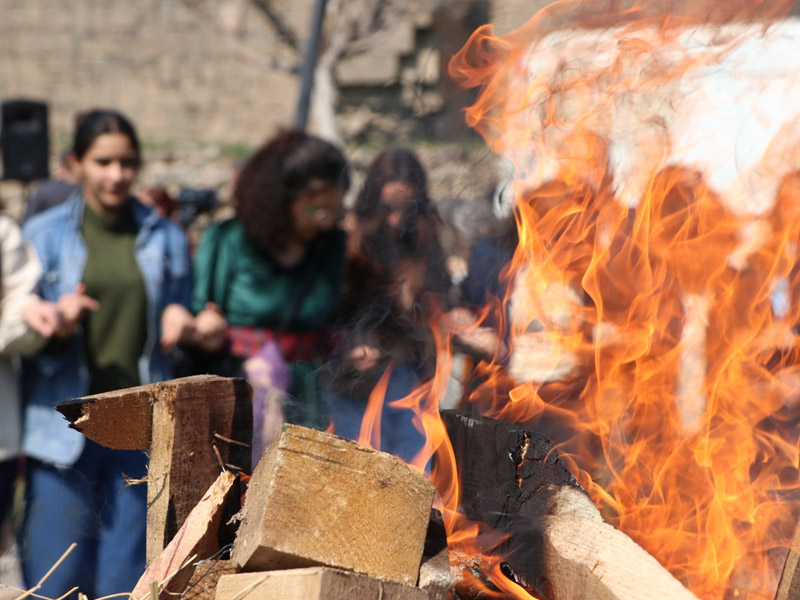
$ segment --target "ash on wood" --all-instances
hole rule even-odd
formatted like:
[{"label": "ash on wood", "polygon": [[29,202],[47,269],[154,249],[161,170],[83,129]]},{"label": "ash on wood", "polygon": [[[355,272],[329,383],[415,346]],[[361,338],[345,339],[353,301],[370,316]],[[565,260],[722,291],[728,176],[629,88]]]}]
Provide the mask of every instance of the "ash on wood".
[{"label": "ash on wood", "polygon": [[147,563],[160,554],[220,472],[220,462],[232,464],[247,472],[250,468],[250,445],[252,438],[251,389],[245,380],[206,375],[179,379],[76,399],[55,406],[75,427],[90,439],[110,448],[149,450],[147,538]]},{"label": "ash on wood", "polygon": [[418,588],[341,570],[321,567],[277,571],[226,575],[220,578],[217,588],[216,600],[254,600],[264,598],[272,600],[340,600],[345,598],[349,600],[428,600],[428,595]]},{"label": "ash on wood", "polygon": [[294,425],[285,425],[259,462],[250,480],[242,520],[231,559],[245,571],[266,570],[324,565],[346,569],[388,580],[414,585],[417,581],[435,488],[426,477],[393,456],[366,448],[354,442],[336,436]]},{"label": "ash on wood", "polygon": [[650,555],[626,535],[603,521],[599,511],[558,458],[557,453],[542,434],[488,419],[472,417],[453,411],[444,411],[442,415],[452,443],[461,479],[461,508],[469,518],[485,522],[508,537],[498,551],[504,558],[503,571],[514,581],[545,600],[598,600],[642,600],[649,599],[696,600],[694,596]]}]

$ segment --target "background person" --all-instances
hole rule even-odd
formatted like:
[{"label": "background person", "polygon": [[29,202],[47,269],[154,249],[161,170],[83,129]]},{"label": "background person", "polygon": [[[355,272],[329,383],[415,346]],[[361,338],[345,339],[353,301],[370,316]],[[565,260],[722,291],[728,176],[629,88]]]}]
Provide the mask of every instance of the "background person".
[{"label": "background person", "polygon": [[381,449],[410,461],[422,447],[424,438],[415,425],[413,411],[388,406],[391,402],[404,398],[423,380],[432,374],[435,364],[435,350],[430,328],[432,316],[447,303],[450,281],[439,239],[441,221],[428,193],[427,176],[418,158],[408,150],[385,150],[371,163],[351,216],[347,292],[337,323],[337,334],[342,341],[338,355],[325,368],[325,400],[338,435],[357,440],[370,393],[383,375],[389,370],[381,423]]},{"label": "background person", "polygon": [[71,152],[68,150],[61,153],[59,164],[55,177],[37,182],[34,191],[27,199],[24,213],[22,219],[23,223],[35,215],[62,203],[79,187],[77,178],[72,171],[71,160]]},{"label": "background person", "polygon": [[23,353],[32,353],[41,348],[47,338],[57,330],[59,317],[56,304],[41,301],[34,292],[41,273],[41,268],[35,252],[23,239],[19,228],[11,218],[0,214],[0,416],[0,520],[0,525],[4,522],[10,507],[14,483],[16,479],[21,437],[21,418],[20,395],[16,359]]},{"label": "background person", "polygon": [[191,271],[185,236],[178,226],[130,197],[130,188],[142,162],[138,137],[129,119],[112,110],[94,110],[84,114],[76,128],[71,165],[82,186],[65,203],[35,216],[22,229],[36,250],[43,268],[38,291],[45,300],[58,303],[62,322],[44,350],[23,365],[24,422],[23,451],[27,457],[25,518],[21,538],[21,559],[26,585],[34,586],[73,541],[79,546],[43,584],[40,593],[56,599],[76,585],[90,598],[131,591],[145,566],[146,487],[126,485],[125,475],[134,479],[145,476],[146,456],[141,452],[111,450],[98,445],[71,429],[51,405],[55,402],[171,378],[171,371],[161,348],[191,336],[191,319],[184,319],[186,310],[173,308],[190,302]]},{"label": "background person", "polygon": [[[197,314],[196,326],[207,365],[194,367],[200,371],[231,375],[244,371],[254,388],[254,464],[260,456],[264,445],[283,420],[324,429],[329,423],[320,398],[315,372],[332,347],[328,327],[342,293],[345,265],[345,234],[338,226],[342,212],[342,198],[349,185],[349,169],[344,155],[330,143],[302,131],[288,130],[273,137],[249,158],[236,177],[234,192],[236,216],[208,227],[195,255],[195,282],[192,307]],[[290,398],[281,415],[276,389],[288,393]]]}]

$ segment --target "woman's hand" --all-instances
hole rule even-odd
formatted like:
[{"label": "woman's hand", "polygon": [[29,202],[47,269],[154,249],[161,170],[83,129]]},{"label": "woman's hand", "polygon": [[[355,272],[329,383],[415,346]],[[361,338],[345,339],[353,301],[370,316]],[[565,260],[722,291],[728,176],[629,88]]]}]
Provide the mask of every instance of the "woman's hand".
[{"label": "woman's hand", "polygon": [[355,370],[364,371],[373,368],[378,364],[382,356],[380,349],[367,344],[360,344],[352,349],[347,356],[349,362]]},{"label": "woman's hand", "polygon": [[61,317],[61,321],[58,329],[55,335],[61,338],[67,338],[73,334],[78,325],[87,314],[98,309],[100,304],[97,301],[86,294],[85,286],[83,283],[79,283],[73,292],[60,296],[57,305]]},{"label": "woman's hand", "polygon": [[39,299],[28,303],[23,309],[23,317],[30,328],[39,335],[48,339],[52,337],[61,328],[62,322],[62,316],[56,303],[46,301]]},{"label": "woman's hand", "polygon": [[202,349],[209,352],[214,352],[219,350],[224,346],[225,340],[225,335],[228,324],[221,310],[216,304],[209,302],[201,312],[197,315],[195,323],[196,333],[196,344]]},{"label": "woman's hand", "polygon": [[179,304],[170,304],[164,310],[161,317],[161,336],[160,341],[163,353],[168,354],[177,345],[183,343],[193,343],[196,333],[196,329],[195,318],[188,309]]},{"label": "woman's hand", "polygon": [[501,357],[506,355],[509,350],[494,328],[483,326],[479,326],[477,317],[469,310],[458,306],[443,316],[444,326],[451,331],[456,340],[481,354],[492,357]]}]

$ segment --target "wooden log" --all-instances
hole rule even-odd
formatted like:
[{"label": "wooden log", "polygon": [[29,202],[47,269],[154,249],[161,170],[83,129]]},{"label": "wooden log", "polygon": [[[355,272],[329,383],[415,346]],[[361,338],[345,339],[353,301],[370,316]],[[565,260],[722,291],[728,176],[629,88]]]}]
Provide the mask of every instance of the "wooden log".
[{"label": "wooden log", "polygon": [[201,561],[195,568],[193,573],[181,596],[181,600],[214,600],[219,580],[224,575],[234,574],[238,572],[233,562],[229,560],[210,559],[205,561]]},{"label": "wooden log", "polygon": [[433,509],[431,513],[431,517],[428,528],[418,582],[418,587],[427,592],[429,600],[448,600],[454,582],[451,572],[451,567],[446,534],[440,511]]},{"label": "wooden log", "polygon": [[549,515],[543,517],[545,552],[545,575],[551,585],[553,598],[579,600],[664,600],[697,600],[695,596],[667,571],[660,563],[625,534],[604,521],[595,505],[583,491],[569,487],[562,487],[554,494]]},{"label": "wooden log", "polygon": [[548,486],[578,486],[574,478],[559,459],[546,438],[537,432],[526,431],[518,427],[497,421],[469,416],[456,411],[442,411],[442,417],[446,425],[458,466],[461,495],[461,508],[470,519],[485,523],[498,532],[510,535],[498,549],[518,583],[541,597],[547,597],[548,586],[543,558],[543,533],[538,518],[546,512],[549,500]]},{"label": "wooden log", "polygon": [[216,600],[255,600],[259,599],[280,600],[391,600],[428,600],[427,594],[418,588],[341,570],[324,567],[313,567],[279,571],[248,573],[226,575],[220,578],[217,588]]},{"label": "wooden log", "polygon": [[800,600],[800,526],[798,526],[794,534],[781,576],[778,588],[775,596],[775,600]]},{"label": "wooden log", "polygon": [[350,570],[388,580],[412,585],[416,584],[435,489],[426,477],[393,456],[366,448],[350,440],[294,425],[285,425],[259,461],[250,481],[238,535],[232,553],[232,560],[245,571],[326,565]]},{"label": "wooden log", "polygon": [[159,597],[165,597],[169,594],[181,594],[186,587],[194,571],[193,563],[200,559],[206,559],[219,552],[218,531],[226,499],[233,488],[236,476],[229,472],[222,472],[189,515],[176,535],[159,556],[150,563],[133,590],[133,597],[141,600],[148,596],[153,582],[159,587]]},{"label": "wooden log", "polygon": [[234,465],[245,471],[250,469],[250,444],[252,440],[251,389],[245,380],[206,375],[179,379],[76,399],[55,406],[71,423],[73,427],[91,439],[109,448],[149,450],[147,536],[147,563],[159,555],[220,472],[220,462]]},{"label": "wooden log", "polygon": [[514,581],[543,600],[629,600],[665,598],[690,600],[696,598],[653,558],[625,534],[604,522],[598,510],[560,460],[557,453],[542,434],[504,423],[444,410],[442,414],[455,452],[461,484],[461,508],[469,518],[484,522],[508,537],[496,552],[504,558],[503,571]]}]

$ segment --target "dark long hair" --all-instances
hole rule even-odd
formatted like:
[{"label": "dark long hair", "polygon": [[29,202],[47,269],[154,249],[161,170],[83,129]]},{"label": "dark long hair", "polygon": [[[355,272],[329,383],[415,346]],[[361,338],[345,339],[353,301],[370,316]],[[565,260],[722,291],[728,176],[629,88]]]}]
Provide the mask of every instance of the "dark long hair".
[{"label": "dark long hair", "polygon": [[116,111],[108,109],[93,109],[86,112],[80,113],[76,118],[76,124],[72,152],[77,159],[81,160],[95,142],[97,138],[104,134],[117,133],[124,134],[129,140],[137,156],[137,162],[141,163],[141,154],[139,141],[134,127],[130,120],[122,114]]},{"label": "dark long hair", "polygon": [[245,162],[237,178],[233,194],[236,205],[237,216],[249,238],[265,251],[281,250],[287,244],[292,228],[290,207],[293,201],[308,188],[309,183],[314,180],[321,181],[328,186],[347,190],[350,184],[349,169],[344,155],[333,145],[319,138],[298,130],[286,130],[271,138]]},{"label": "dark long hair", "polygon": [[382,152],[374,159],[367,172],[364,184],[357,198],[354,209],[358,218],[363,221],[370,220],[378,214],[381,191],[386,184],[394,181],[401,182],[409,186],[414,192],[414,203],[413,212],[419,216],[428,216],[436,213],[428,195],[427,177],[424,168],[414,153],[404,149],[394,149]]}]

